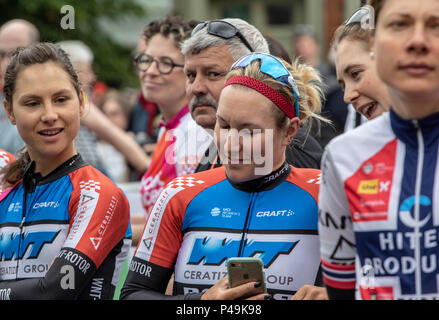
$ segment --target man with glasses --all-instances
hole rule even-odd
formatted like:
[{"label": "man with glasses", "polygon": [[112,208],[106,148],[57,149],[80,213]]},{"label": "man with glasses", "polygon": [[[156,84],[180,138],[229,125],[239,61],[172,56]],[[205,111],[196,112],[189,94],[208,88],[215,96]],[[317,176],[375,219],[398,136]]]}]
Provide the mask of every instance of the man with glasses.
[{"label": "man with glasses", "polygon": [[[220,20],[202,22],[195,27],[190,38],[183,42],[182,52],[185,57],[186,90],[189,100],[189,106],[192,116],[197,123],[209,132],[213,132],[216,120],[216,111],[220,95],[225,83],[225,77],[234,61],[251,52],[269,53],[269,47],[267,41],[258,29],[243,20],[227,18]],[[295,167],[308,168],[319,168],[322,153],[322,149],[313,137],[307,135],[305,130],[301,128],[286,151],[287,161]],[[196,172],[207,170],[221,165],[219,159],[215,145],[211,144],[197,167]]]},{"label": "man with glasses", "polygon": [[[10,57],[17,47],[31,45],[37,43],[39,40],[39,33],[34,25],[27,21],[19,19],[15,19],[7,22],[1,26],[0,31],[0,90],[2,91],[3,87],[3,77],[9,62]],[[12,154],[16,154],[18,150],[24,146],[24,144],[15,126],[11,124],[7,116],[6,110],[2,106],[0,109],[0,130],[1,136],[0,143],[0,147]],[[0,94],[0,99],[3,100],[3,96],[1,91]]]}]

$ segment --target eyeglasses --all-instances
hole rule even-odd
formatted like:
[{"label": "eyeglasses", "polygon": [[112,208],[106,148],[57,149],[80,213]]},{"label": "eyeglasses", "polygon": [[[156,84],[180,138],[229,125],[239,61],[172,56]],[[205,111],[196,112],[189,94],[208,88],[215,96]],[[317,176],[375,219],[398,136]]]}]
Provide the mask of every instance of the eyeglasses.
[{"label": "eyeglasses", "polygon": [[295,108],[295,114],[299,116],[299,108],[298,101],[300,97],[299,91],[296,83],[292,75],[280,60],[273,56],[268,54],[256,52],[248,55],[241,58],[233,64],[231,68],[232,70],[241,67],[246,67],[252,62],[259,59],[261,62],[260,71],[278,81],[283,86],[291,87],[293,93],[295,98],[294,106]]},{"label": "eyeglasses", "polygon": [[202,29],[207,25],[207,30],[208,34],[211,34],[220,37],[224,39],[229,39],[235,36],[237,36],[248,49],[252,52],[254,51],[248,42],[238,29],[233,25],[225,21],[217,20],[212,21],[207,21],[199,23],[192,31],[191,36],[192,36]]},{"label": "eyeglasses", "polygon": [[349,18],[345,24],[347,26],[348,26],[355,23],[362,23],[364,20],[364,18],[369,16],[370,15],[370,11],[365,7],[361,7]]},{"label": "eyeglasses", "polygon": [[144,72],[148,70],[155,61],[157,64],[158,71],[162,74],[167,74],[171,73],[174,68],[177,67],[183,68],[185,66],[181,64],[177,64],[169,57],[161,57],[158,59],[156,59],[144,53],[143,53],[134,58],[134,62],[136,66],[137,70]]}]

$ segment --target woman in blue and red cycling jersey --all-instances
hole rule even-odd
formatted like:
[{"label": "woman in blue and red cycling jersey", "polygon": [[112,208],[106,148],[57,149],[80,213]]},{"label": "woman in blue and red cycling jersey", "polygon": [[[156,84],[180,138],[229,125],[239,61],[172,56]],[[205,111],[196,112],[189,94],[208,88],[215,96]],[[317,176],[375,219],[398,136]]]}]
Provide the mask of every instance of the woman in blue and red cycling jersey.
[{"label": "woman in blue and red cycling jersey", "polygon": [[[233,66],[221,95],[217,112],[216,141],[223,167],[177,178],[173,180],[165,187],[152,210],[130,266],[130,270],[121,293],[122,299],[210,299],[231,300],[250,295],[250,299],[290,299],[325,299],[326,293],[321,285],[317,221],[318,217],[317,202],[321,170],[294,168],[285,162],[285,150],[298,130],[301,122],[318,115],[321,100],[320,79],[314,69],[297,63],[292,66],[268,54],[254,53],[239,59]],[[267,294],[255,294],[255,289],[260,283],[251,282],[234,288],[228,288],[226,265],[226,260],[232,257],[258,257],[262,259],[266,276]],[[174,271],[173,297],[164,295],[169,279]]]},{"label": "woman in blue and red cycling jersey", "polygon": [[121,265],[126,257],[130,246],[129,204],[125,196],[111,181],[97,170],[85,163],[75,149],[74,141],[79,129],[80,119],[85,107],[84,97],[76,74],[65,52],[53,44],[41,43],[36,45],[18,49],[12,56],[4,77],[4,103],[10,122],[16,126],[25,144],[25,152],[1,170],[3,191],[0,196],[0,299],[112,299]]},{"label": "woman in blue and red cycling jersey", "polygon": [[374,14],[368,18],[376,23],[371,48],[374,55],[378,76],[387,85],[391,106],[390,111],[350,132],[333,140],[327,147],[322,164],[322,182],[319,199],[320,214],[319,228],[323,274],[330,299],[439,299],[438,237],[439,233],[439,160],[439,2],[435,0],[414,1],[410,0],[372,0],[370,4]]}]

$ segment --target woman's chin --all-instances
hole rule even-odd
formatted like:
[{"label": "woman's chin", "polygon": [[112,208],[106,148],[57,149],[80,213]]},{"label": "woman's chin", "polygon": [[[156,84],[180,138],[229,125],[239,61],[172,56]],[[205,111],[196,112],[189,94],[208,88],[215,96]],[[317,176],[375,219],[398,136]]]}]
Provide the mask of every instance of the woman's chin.
[{"label": "woman's chin", "polygon": [[255,178],[256,176],[255,172],[255,168],[253,166],[242,164],[227,164],[225,165],[227,177],[231,180],[237,182],[243,182],[251,180]]}]

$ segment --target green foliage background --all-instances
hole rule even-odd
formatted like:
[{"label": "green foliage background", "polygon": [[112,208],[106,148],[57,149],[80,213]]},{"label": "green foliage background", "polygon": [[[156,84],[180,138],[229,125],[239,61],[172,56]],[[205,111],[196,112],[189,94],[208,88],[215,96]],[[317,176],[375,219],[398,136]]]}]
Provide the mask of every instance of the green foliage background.
[{"label": "green foliage background", "polygon": [[[75,0],[71,1],[61,0],[0,0],[0,24],[15,18],[25,19],[34,24],[40,32],[41,41],[57,42],[63,40],[81,40],[90,47],[94,54],[94,70],[98,79],[115,88],[138,87],[138,80],[133,71],[131,62],[132,54],[132,49],[123,47],[111,39],[100,27],[98,23],[99,18],[103,17],[111,19],[116,19],[122,16],[130,15],[140,17],[145,15],[145,9],[137,4],[134,0]],[[60,23],[63,16],[60,9],[65,5],[71,5],[75,11],[75,29],[62,29]]]}]

